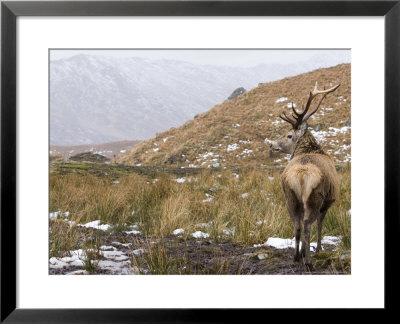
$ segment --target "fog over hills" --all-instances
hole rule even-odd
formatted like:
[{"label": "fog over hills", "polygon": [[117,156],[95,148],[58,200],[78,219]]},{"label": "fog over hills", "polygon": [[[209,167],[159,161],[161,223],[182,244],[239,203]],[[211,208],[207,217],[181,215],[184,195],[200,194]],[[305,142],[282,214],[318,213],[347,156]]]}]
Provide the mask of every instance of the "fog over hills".
[{"label": "fog over hills", "polygon": [[330,55],[318,56],[311,60],[288,65],[274,64],[261,64],[250,68],[212,65],[203,65],[171,60],[153,60],[142,58],[121,58],[81,54],[75,56],[50,62],[50,145],[74,145],[100,143],[124,140],[143,140],[154,136],[158,133],[183,124],[187,120],[210,109],[216,104],[223,102],[236,88],[243,87],[248,90],[261,83],[273,81],[319,68],[331,66],[347,61],[345,56]]}]

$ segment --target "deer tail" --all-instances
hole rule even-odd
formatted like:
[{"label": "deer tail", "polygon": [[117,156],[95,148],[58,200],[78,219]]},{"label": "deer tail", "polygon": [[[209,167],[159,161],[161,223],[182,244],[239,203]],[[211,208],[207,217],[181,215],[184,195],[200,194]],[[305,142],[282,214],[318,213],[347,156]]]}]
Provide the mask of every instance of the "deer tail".
[{"label": "deer tail", "polygon": [[289,186],[294,192],[298,200],[303,202],[304,206],[307,201],[313,190],[317,187],[321,180],[322,174],[318,167],[312,164],[306,164],[304,165],[296,165],[291,168],[288,172],[286,176],[287,181]]}]

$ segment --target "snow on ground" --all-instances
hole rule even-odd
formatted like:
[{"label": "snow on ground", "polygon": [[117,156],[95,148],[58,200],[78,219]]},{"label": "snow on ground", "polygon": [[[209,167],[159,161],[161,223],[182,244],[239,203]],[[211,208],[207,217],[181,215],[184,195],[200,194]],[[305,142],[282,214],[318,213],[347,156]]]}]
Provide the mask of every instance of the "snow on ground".
[{"label": "snow on ground", "polygon": [[291,107],[296,108],[297,105],[293,103],[288,103],[287,106],[287,108],[293,108]]},{"label": "snow on ground", "polygon": [[248,144],[253,143],[249,140],[239,140],[239,143],[246,144]]},{"label": "snow on ground", "polygon": [[230,152],[238,149],[239,147],[239,145],[235,143],[233,144],[229,144],[227,148],[227,152]]},{"label": "snow on ground", "polygon": [[286,97],[282,97],[278,99],[277,98],[276,103],[278,103],[283,102],[288,100],[288,98]]},{"label": "snow on ground", "polygon": [[259,220],[261,221],[257,221],[256,224],[257,225],[261,225],[266,223],[266,220]]},{"label": "snow on ground", "polygon": [[[91,263],[103,270],[107,270],[111,274],[135,274],[139,273],[139,269],[136,267],[131,267],[131,262],[125,253],[112,246],[101,246],[98,254],[106,259],[100,260],[90,260]],[[95,252],[92,250],[85,251],[80,249],[78,250],[69,251],[71,256],[60,258],[53,257],[49,259],[49,265],[50,269],[67,269],[71,267],[75,267],[81,268],[85,266],[85,262],[87,262],[87,252]],[[65,273],[69,275],[81,275],[88,274],[87,270],[80,269]],[[140,249],[131,252],[135,254],[143,253],[144,249]]]},{"label": "snow on ground", "polygon": [[320,131],[311,130],[311,134],[315,137],[317,141],[320,141],[325,142],[327,137],[332,137],[337,136],[338,133],[343,134],[347,133],[350,129],[351,131],[351,127],[347,126],[344,126],[340,128],[329,127],[327,131],[320,130]]},{"label": "snow on ground", "polygon": [[66,275],[88,275],[89,273],[88,271],[84,270],[78,270],[74,271],[66,273]]},{"label": "snow on ground", "polygon": [[60,216],[68,217],[69,215],[69,211],[62,213],[60,210],[55,212],[49,213],[49,218],[52,219],[56,219]]},{"label": "snow on ground", "polygon": [[141,234],[141,231],[136,230],[133,230],[129,231],[125,231],[126,234],[130,234],[137,235]]},{"label": "snow on ground", "polygon": [[209,194],[205,193],[205,194],[207,198],[208,199],[204,199],[202,202],[204,203],[211,202],[214,198],[215,197]]},{"label": "snow on ground", "polygon": [[83,224],[80,224],[77,226],[89,228],[94,228],[100,230],[106,231],[110,229],[113,226],[106,224],[104,224],[100,225],[101,220],[96,220],[91,222],[81,225]]},{"label": "snow on ground", "polygon": [[235,232],[235,231],[234,227],[233,229],[223,229],[222,231],[224,235],[230,236],[234,236]]},{"label": "snow on ground", "polygon": [[324,236],[321,241],[321,244],[325,244],[334,245],[336,246],[340,244],[341,243],[342,237],[330,236]]},{"label": "snow on ground", "polygon": [[126,243],[114,242],[110,242],[114,245],[119,246],[129,247],[133,244],[131,243]]},{"label": "snow on ground", "polygon": [[205,233],[201,231],[197,231],[191,234],[193,236],[191,237],[198,238],[208,238],[209,236],[209,234],[207,233]]},{"label": "snow on ground", "polygon": [[184,229],[176,229],[171,233],[174,235],[179,235],[184,233]]},{"label": "snow on ground", "polygon": [[183,183],[187,180],[186,179],[185,177],[181,177],[183,178],[178,178],[174,180],[178,183]]},{"label": "snow on ground", "polygon": [[[280,249],[295,248],[295,238],[289,239],[285,239],[273,237],[270,237],[265,243],[261,244],[255,244],[254,247],[258,247],[267,246],[273,247],[277,249]],[[339,245],[341,241],[341,237],[329,236],[324,236],[321,241],[321,244],[324,245],[324,244],[329,245],[337,246]],[[317,246],[317,242],[311,242],[310,245],[310,251],[315,251]],[[301,248],[301,243],[300,241],[300,247],[298,248]],[[322,250],[324,250],[323,246],[322,246]]]},{"label": "snow on ground", "polygon": [[253,153],[253,150],[248,149],[244,149],[243,152],[235,156],[238,157],[246,155],[251,155],[249,154]]}]

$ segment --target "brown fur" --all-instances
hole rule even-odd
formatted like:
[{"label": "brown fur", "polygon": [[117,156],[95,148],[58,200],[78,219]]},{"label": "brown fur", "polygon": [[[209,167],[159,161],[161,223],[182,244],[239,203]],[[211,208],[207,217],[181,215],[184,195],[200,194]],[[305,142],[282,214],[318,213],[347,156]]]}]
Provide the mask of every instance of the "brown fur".
[{"label": "brown fur", "polygon": [[321,236],[322,222],[328,209],[337,198],[338,192],[338,178],[332,158],[325,153],[312,135],[307,130],[298,140],[295,145],[291,159],[282,174],[281,181],[286,198],[287,209],[294,224],[296,241],[296,249],[295,260],[299,261],[299,243],[301,231],[301,223],[304,223],[304,235],[302,243],[301,255],[305,256],[305,262],[308,268],[312,269],[309,244],[310,225],[317,219],[318,235],[317,251],[321,251]]}]

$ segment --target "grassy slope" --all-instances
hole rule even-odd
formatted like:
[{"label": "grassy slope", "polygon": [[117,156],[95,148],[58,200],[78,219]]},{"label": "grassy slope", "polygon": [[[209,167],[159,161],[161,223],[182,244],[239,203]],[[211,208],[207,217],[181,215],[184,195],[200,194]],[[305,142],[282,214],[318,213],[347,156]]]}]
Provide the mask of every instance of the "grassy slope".
[{"label": "grassy slope", "polygon": [[[145,165],[168,165],[180,167],[207,167],[218,162],[223,167],[260,167],[273,164],[277,157],[269,157],[269,147],[265,142],[265,138],[274,139],[283,134],[291,127],[277,117],[283,111],[291,112],[287,105],[292,101],[297,105],[298,109],[306,102],[309,93],[317,80],[320,88],[329,87],[340,82],[339,89],[327,96],[318,112],[310,120],[309,125],[314,128],[319,124],[322,131],[328,131],[329,127],[342,128],[350,118],[351,96],[350,64],[342,64],[335,67],[316,70],[312,72],[261,85],[232,100],[228,100],[214,107],[207,112],[199,115],[178,128],[174,128],[159,134],[154,138],[139,144],[132,149],[116,158],[115,162],[130,165],[140,164]],[[326,142],[321,143],[325,149],[334,155],[337,163],[342,162],[349,151],[338,151],[341,146],[350,144],[350,131],[343,134],[328,136]],[[237,144],[238,148],[232,151],[228,151],[228,145]],[[289,101],[275,102],[281,97],[287,97]]]}]

